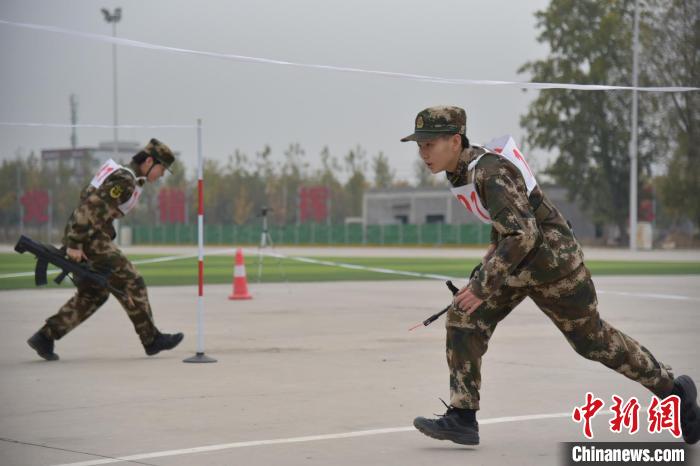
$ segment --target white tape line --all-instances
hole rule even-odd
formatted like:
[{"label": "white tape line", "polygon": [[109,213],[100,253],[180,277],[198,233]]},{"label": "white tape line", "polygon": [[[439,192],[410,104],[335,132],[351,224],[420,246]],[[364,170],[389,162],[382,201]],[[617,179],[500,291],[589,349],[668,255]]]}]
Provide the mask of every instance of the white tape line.
[{"label": "white tape line", "polygon": [[[467,279],[463,277],[451,277],[443,275],[403,271],[390,269],[369,267],[352,264],[319,260],[306,257],[300,257],[288,256],[277,253],[267,253],[266,251],[265,255],[303,262],[332,266],[343,268],[370,271],[378,273],[382,273],[440,280],[452,280],[456,282]],[[700,301],[700,298],[680,295],[673,295],[657,293],[640,293],[597,290],[598,294],[607,294],[643,298],[689,301]]]},{"label": "white tape line", "polygon": [[620,296],[642,298],[661,299],[683,301],[700,301],[700,298],[688,296],[680,295],[663,294],[655,293],[642,293],[626,292],[618,291],[596,290],[598,294],[603,294],[616,295]]},{"label": "white tape line", "polygon": [[[9,273],[0,275],[0,279],[13,278],[25,277],[34,276],[36,272],[22,272],[18,273]],[[47,276],[52,275],[58,272],[56,269],[49,269],[47,272]]]},{"label": "white tape line", "polygon": [[[130,461],[136,461],[171,456],[176,456],[225,450],[251,447],[309,442],[363,437],[417,431],[412,427],[402,427],[386,428],[331,434],[265,440],[227,443],[182,449],[161,451],[127,456],[116,458],[94,460],[56,465],[53,466],[92,466]],[[479,420],[480,425],[528,421],[547,419],[565,418],[573,416],[571,412],[555,413],[504,417]],[[611,414],[611,411],[597,413],[600,414]]]},{"label": "white tape line", "polygon": [[299,256],[286,256],[286,255],[274,252],[263,252],[263,254],[271,257],[282,258],[295,261],[314,264],[324,265],[347,269],[368,271],[385,274],[399,275],[422,278],[428,278],[440,280],[460,280],[460,278],[451,277],[443,275],[432,274],[428,274],[390,269],[370,267],[354,264],[321,260]]},{"label": "white tape line", "polygon": [[601,85],[549,83],[465,79],[413,74],[317,64],[310,64],[232,54],[196,50],[166,46],[123,38],[78,31],[51,26],[9,21],[0,19],[0,24],[22,28],[62,34],[80,38],[131,47],[178,53],[204,56],[241,62],[270,64],[340,72],[368,74],[385,77],[443,84],[466,85],[511,86],[532,89],[562,89],[602,91],[611,90],[634,90],[650,92],[678,92],[699,91],[699,87],[676,87],[672,86],[652,87],[640,87]]},{"label": "white tape line", "polygon": [[111,129],[115,128],[130,129],[149,128],[147,129],[160,128],[194,129],[197,126],[191,125],[172,125],[168,124],[156,125],[143,125],[123,124],[119,125],[99,124],[71,124],[49,123],[25,122],[0,122],[0,126],[21,127],[37,127],[60,128],[98,128]]},{"label": "white tape line", "polygon": [[[450,280],[457,282],[467,279],[463,277],[452,277],[444,275],[414,272],[391,269],[370,267],[354,264],[322,260],[299,256],[289,256],[275,252],[262,251],[260,254],[271,257],[285,259],[306,263],[315,264],[354,270],[370,271],[378,273],[439,280],[443,281]],[[607,294],[646,299],[649,298],[654,299],[684,301],[700,301],[699,297],[656,293],[641,293],[601,290],[596,290],[598,294]],[[167,256],[157,258],[132,261],[135,265],[155,263],[196,258],[198,254]],[[19,273],[0,274],[0,279],[26,277],[34,276],[34,272],[23,272]],[[207,252],[207,255],[221,255],[234,253],[236,248]],[[58,273],[58,269],[49,269],[46,275],[52,275]]]},{"label": "white tape line", "polygon": [[[131,262],[135,265],[155,263],[166,262],[193,258],[197,258],[199,254],[191,254],[189,255],[165,256],[156,258],[133,261]],[[9,278],[30,277],[36,274],[33,272],[22,272],[16,273],[0,274],[0,279]],[[235,251],[234,249],[228,249],[206,253],[209,255],[213,255],[228,254]],[[58,269],[51,268],[47,270],[47,276],[56,274],[58,273]]]}]

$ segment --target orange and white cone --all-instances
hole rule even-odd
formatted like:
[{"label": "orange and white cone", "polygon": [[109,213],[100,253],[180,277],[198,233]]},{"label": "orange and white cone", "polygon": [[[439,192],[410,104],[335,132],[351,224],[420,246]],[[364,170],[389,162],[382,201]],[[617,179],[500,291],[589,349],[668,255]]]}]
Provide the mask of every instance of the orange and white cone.
[{"label": "orange and white cone", "polygon": [[237,300],[252,299],[252,296],[248,293],[247,282],[243,253],[241,248],[238,248],[236,252],[233,280],[233,291],[229,298],[231,300]]}]

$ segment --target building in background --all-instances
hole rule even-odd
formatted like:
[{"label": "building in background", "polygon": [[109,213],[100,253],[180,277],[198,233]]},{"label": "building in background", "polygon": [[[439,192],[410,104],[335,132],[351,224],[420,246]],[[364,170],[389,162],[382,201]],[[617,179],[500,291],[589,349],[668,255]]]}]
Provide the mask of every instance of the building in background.
[{"label": "building in background", "polygon": [[420,225],[427,223],[463,224],[476,222],[478,220],[469,218],[463,207],[446,188],[397,188],[368,190],[363,197],[363,220],[365,225],[413,224]]},{"label": "building in background", "polygon": [[[64,168],[71,170],[76,179],[83,179],[90,176],[106,161],[115,157],[114,145],[113,141],[99,143],[97,147],[87,147],[45,149],[41,151],[41,159],[45,168],[52,169],[57,169],[61,163]],[[131,158],[142,149],[143,144],[139,142],[127,141],[119,141],[117,148],[117,162],[124,165],[128,164]],[[176,158],[180,152],[174,152]]]},{"label": "building in background", "polygon": [[[457,201],[447,187],[439,188],[401,188],[369,190],[363,196],[363,224],[370,225],[413,224],[418,225],[437,223],[442,224],[461,225],[481,222],[465,210],[464,206]],[[552,185],[543,186],[544,192],[561,212],[572,224],[577,238],[586,243],[594,243],[603,241],[604,229],[596,226],[590,217],[579,204],[568,200],[566,188]]]},{"label": "building in background", "polygon": [[[41,151],[41,159],[44,166],[49,169],[57,169],[62,163],[64,168],[71,170],[76,178],[84,178],[91,174],[102,164],[109,159],[114,158],[114,142],[102,142],[96,147],[85,147],[67,148],[45,149]],[[125,164],[141,149],[141,143],[125,141],[118,143],[118,158],[117,162]]]}]

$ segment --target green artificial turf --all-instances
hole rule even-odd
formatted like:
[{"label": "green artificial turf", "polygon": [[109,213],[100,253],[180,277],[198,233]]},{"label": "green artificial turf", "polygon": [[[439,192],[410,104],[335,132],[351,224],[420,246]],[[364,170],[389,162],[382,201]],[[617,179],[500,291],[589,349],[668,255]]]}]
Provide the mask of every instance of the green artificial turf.
[{"label": "green artificial turf", "polygon": [[[262,282],[301,282],[357,280],[384,280],[411,279],[406,276],[382,273],[365,270],[353,270],[325,265],[304,263],[282,258],[279,263],[276,258],[266,257],[263,262]],[[313,259],[371,267],[466,278],[478,261],[474,259],[459,259],[399,257],[382,258],[378,257],[318,257]],[[700,274],[700,262],[605,261],[588,261],[587,265],[594,275],[643,275]],[[188,258],[171,261],[136,265],[149,286],[176,285],[197,285],[197,258]],[[232,283],[233,256],[213,256],[205,257],[205,284],[219,284]],[[0,253],[0,275],[33,271],[34,265],[33,256],[26,254]],[[10,278],[0,278],[0,290],[34,288],[33,276]],[[246,265],[249,282],[257,282],[257,257],[249,256]],[[159,257],[154,255],[133,255],[129,257],[134,262]]]}]

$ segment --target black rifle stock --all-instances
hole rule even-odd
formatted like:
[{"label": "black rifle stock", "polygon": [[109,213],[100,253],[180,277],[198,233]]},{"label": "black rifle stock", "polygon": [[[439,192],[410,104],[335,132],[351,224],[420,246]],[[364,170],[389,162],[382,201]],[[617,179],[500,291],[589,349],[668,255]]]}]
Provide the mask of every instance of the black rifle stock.
[{"label": "black rifle stock", "polygon": [[107,289],[114,294],[124,297],[124,293],[109,284],[109,279],[110,271],[106,270],[96,270],[87,263],[79,263],[71,260],[65,256],[65,248],[59,249],[53,246],[37,242],[22,234],[14,249],[19,253],[29,252],[36,257],[35,276],[35,282],[36,286],[42,286],[48,284],[47,275],[47,270],[49,262],[60,270],[59,275],[53,281],[59,285],[70,274],[72,275],[71,279],[74,283],[81,280],[86,280],[100,287]]}]

